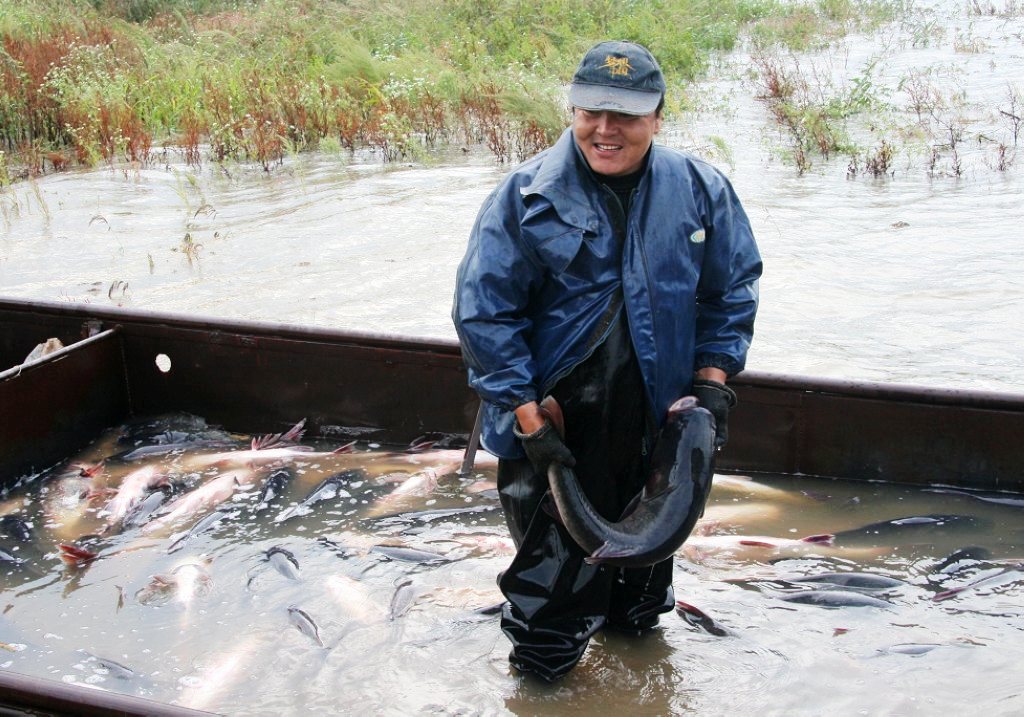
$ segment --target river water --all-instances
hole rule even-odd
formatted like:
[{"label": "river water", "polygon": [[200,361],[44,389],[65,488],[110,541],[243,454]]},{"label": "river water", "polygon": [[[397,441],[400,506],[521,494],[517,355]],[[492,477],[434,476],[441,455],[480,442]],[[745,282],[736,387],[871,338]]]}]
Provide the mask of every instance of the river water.
[{"label": "river water", "polygon": [[[893,485],[758,478],[783,494],[715,490],[710,534],[796,538],[909,516],[952,514],[974,516],[967,530],[896,531],[875,548],[862,545],[729,549],[708,540],[677,560],[676,594],[714,618],[731,634],[716,636],[669,613],[658,632],[640,641],[602,632],[570,679],[550,689],[510,676],[497,621],[471,611],[496,599],[493,576],[509,562],[494,501],[451,475],[411,510],[479,506],[483,511],[432,520],[367,517],[364,513],[391,487],[371,471],[351,513],[330,503],[321,514],[281,524],[227,520],[174,555],[160,542],[133,550],[124,534],[100,544],[104,557],[79,570],[62,568],[51,544],[93,532],[91,524],[46,527],[35,576],[3,570],[5,668],[237,714],[292,714],[358,710],[389,714],[563,714],[567,710],[604,714],[922,714],[970,709],[1009,715],[1024,711],[1024,689],[1011,668],[1024,658],[1021,585],[1013,573],[939,602],[939,591],[999,573],[1005,559],[1022,559],[1020,508]],[[1023,155],[1000,171],[993,137],[1013,148],[1006,119],[1007,91],[1024,76],[1024,23],[1019,14],[978,15],[959,2],[941,2],[869,38],[854,36],[823,51],[785,59],[836,88],[860,78],[896,107],[910,102],[900,82],[927,71],[947,101],[936,115],[965,127],[958,170],[938,139],[922,143],[939,151],[900,151],[888,177],[849,176],[847,157],[816,161],[802,175],[780,157],[788,142],[769,117],[743,50],[720,61],[713,79],[694,92],[698,108],[667,123],[658,141],[704,155],[728,174],[745,204],[765,260],[761,310],[747,367],[764,371],[1024,392],[1024,354],[1019,338],[1024,312]],[[370,153],[292,156],[270,174],[242,165],[187,167],[173,149],[150,166],[51,174],[0,193],[0,295],[454,339],[448,315],[455,271],[478,206],[506,171],[476,146],[429,153],[415,162],[385,165]],[[782,602],[783,578],[846,569],[899,577],[905,584],[884,596],[891,608],[827,608]],[[139,601],[150,575],[206,555],[212,585],[189,603]],[[365,549],[378,542],[399,542],[459,559],[427,566],[334,550],[319,537]],[[889,113],[851,129],[870,146],[906,125],[911,112]],[[292,551],[303,567],[299,586],[267,567],[265,551],[276,543]],[[969,545],[985,547],[991,555],[950,573],[936,567],[945,554]],[[398,585],[411,578],[417,598],[399,620],[382,619]],[[320,622],[327,651],[288,621],[292,603]],[[14,495],[16,513],[42,510],[41,476]],[[326,463],[295,478],[286,500],[297,500],[336,465]],[[337,602],[349,577],[364,583],[363,614]],[[121,676],[78,650],[132,666],[132,676]],[[110,445],[98,445],[76,460],[97,459]]]}]

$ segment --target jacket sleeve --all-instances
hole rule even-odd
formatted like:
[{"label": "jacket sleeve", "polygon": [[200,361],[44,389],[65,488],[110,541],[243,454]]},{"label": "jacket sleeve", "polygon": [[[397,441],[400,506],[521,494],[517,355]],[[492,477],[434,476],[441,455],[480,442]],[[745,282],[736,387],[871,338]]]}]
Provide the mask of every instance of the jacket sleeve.
[{"label": "jacket sleeve", "polygon": [[490,196],[481,209],[470,236],[466,253],[458,269],[452,315],[469,373],[469,385],[485,400],[509,411],[526,402],[537,400],[536,367],[528,342],[532,326],[527,310],[532,291],[542,277],[540,265],[524,251],[521,235],[518,206],[511,204],[520,193],[506,183]]},{"label": "jacket sleeve", "polygon": [[705,176],[704,188],[707,194],[706,245],[697,288],[697,314],[694,368],[715,367],[723,370],[730,376],[743,370],[753,333],[754,321],[758,305],[758,282],[762,272],[762,263],[748,219],[732,187],[726,178],[716,172],[710,177]]}]

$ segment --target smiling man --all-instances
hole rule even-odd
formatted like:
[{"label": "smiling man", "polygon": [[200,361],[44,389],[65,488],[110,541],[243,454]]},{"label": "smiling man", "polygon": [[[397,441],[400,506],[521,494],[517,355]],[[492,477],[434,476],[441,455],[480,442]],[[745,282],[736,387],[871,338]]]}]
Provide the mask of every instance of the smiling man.
[{"label": "smiling man", "polygon": [[[506,598],[501,627],[513,645],[509,660],[515,669],[552,681],[568,673],[581,658],[593,633],[605,627],[636,634],[652,629],[674,604],[671,558],[649,567],[624,569],[590,564],[558,519],[548,489],[547,468],[553,461],[573,466],[590,502],[606,519],[617,520],[645,483],[652,440],[673,401],[690,393],[715,415],[718,446],[728,440],[728,413],[737,400],[725,380],[744,368],[757,308],[761,260],[746,216],[728,181],[713,167],[690,155],[653,144],[661,125],[666,81],[649,50],[631,42],[601,42],[586,52],[568,92],[574,120],[555,145],[512,171],[482,206],[457,275],[453,316],[472,386],[484,401],[482,444],[499,459],[499,497],[518,553],[498,581]],[[560,436],[538,405],[547,394],[559,401],[565,418],[565,436]]]}]

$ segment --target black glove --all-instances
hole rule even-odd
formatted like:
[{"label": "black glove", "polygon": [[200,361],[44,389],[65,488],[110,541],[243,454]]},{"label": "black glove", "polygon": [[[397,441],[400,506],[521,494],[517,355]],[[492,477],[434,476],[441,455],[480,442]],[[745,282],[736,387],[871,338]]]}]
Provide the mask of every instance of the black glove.
[{"label": "black glove", "polygon": [[562,441],[559,434],[550,421],[546,420],[543,426],[530,434],[524,434],[519,431],[517,426],[513,427],[514,435],[521,440],[523,448],[535,471],[540,474],[547,474],[548,466],[553,462],[557,462],[569,467],[575,466],[576,462],[572,454]]},{"label": "black glove", "polygon": [[692,393],[698,400],[700,405],[712,413],[716,422],[715,446],[721,449],[728,441],[728,417],[730,409],[736,406],[737,400],[736,393],[724,384],[717,381],[706,379],[694,379]]}]

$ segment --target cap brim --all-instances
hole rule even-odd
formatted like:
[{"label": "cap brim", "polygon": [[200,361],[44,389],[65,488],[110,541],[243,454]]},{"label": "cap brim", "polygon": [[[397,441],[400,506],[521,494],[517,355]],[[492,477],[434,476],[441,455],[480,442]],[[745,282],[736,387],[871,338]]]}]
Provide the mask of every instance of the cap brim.
[{"label": "cap brim", "polygon": [[575,82],[570,85],[569,102],[574,107],[594,111],[609,111],[632,115],[647,115],[655,111],[660,103],[662,96],[660,90],[649,91],[630,89],[612,86]]}]

